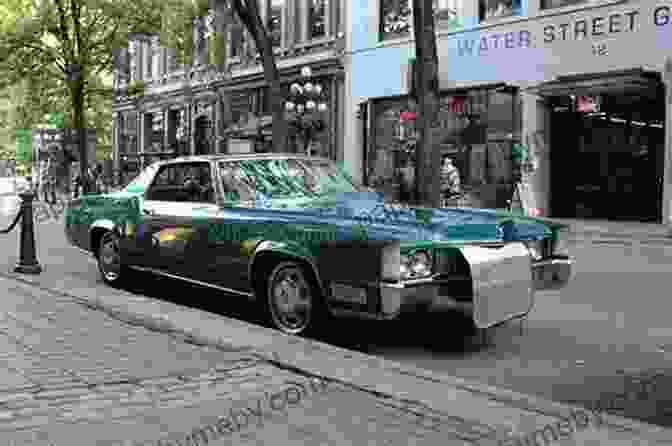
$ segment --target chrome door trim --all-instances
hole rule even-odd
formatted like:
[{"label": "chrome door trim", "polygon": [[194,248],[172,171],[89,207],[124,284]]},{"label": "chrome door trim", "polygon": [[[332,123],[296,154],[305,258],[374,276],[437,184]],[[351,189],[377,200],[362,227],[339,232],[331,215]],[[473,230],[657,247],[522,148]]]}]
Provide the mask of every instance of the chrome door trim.
[{"label": "chrome door trim", "polygon": [[244,292],[228,288],[215,285],[209,283],[187,278],[182,276],[175,275],[151,268],[129,265],[128,267],[135,270],[143,272],[147,272],[158,275],[164,276],[198,285],[215,289],[225,292],[239,295],[252,298],[255,297],[253,293]]}]

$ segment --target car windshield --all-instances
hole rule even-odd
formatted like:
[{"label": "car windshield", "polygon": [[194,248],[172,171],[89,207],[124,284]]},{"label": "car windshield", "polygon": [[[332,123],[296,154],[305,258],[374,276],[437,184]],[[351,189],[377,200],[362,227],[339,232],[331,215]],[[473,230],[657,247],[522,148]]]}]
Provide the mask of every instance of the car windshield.
[{"label": "car windshield", "polygon": [[251,200],[255,198],[255,193],[259,192],[270,198],[293,198],[314,197],[341,192],[357,192],[361,189],[354,184],[347,174],[340,169],[333,163],[327,160],[293,159],[255,159],[257,160],[222,161],[219,166],[225,194],[228,200]]}]

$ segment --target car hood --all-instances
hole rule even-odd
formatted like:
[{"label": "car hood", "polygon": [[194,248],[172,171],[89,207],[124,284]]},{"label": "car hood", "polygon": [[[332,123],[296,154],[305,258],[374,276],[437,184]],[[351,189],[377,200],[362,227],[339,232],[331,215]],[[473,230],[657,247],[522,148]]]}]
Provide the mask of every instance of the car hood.
[{"label": "car hood", "polygon": [[548,224],[495,210],[463,208],[432,208],[409,206],[392,203],[385,203],[381,195],[374,192],[357,192],[353,193],[340,193],[318,198],[302,200],[269,200],[256,205],[272,209],[277,213],[299,221],[306,219],[314,223],[340,222],[337,226],[357,225],[360,230],[364,230],[368,239],[397,240],[404,242],[437,241],[456,241],[477,240],[481,241],[514,240],[538,240],[551,235],[551,229]]}]

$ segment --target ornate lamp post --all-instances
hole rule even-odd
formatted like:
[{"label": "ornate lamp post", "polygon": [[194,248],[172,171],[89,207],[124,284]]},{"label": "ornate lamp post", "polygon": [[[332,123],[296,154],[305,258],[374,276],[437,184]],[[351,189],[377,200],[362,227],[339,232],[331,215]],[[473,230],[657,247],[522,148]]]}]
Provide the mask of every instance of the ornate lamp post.
[{"label": "ornate lamp post", "polygon": [[304,152],[309,155],[310,145],[316,133],[324,130],[325,125],[320,114],[326,112],[328,108],[325,96],[326,96],[323,86],[315,82],[311,82],[312,74],[310,67],[304,67],[301,71],[303,81],[294,83],[290,86],[289,96],[285,104],[286,111],[290,114],[291,123],[295,126],[302,137],[304,144]]}]

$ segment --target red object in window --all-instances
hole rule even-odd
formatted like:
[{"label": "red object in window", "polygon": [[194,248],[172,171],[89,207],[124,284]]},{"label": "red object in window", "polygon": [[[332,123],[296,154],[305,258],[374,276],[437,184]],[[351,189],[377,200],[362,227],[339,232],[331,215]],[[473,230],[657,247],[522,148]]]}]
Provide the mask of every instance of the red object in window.
[{"label": "red object in window", "polygon": [[400,120],[403,121],[408,121],[415,120],[417,116],[417,113],[412,111],[403,111],[401,112],[400,113]]},{"label": "red object in window", "polygon": [[576,96],[576,111],[584,113],[593,113],[599,111],[599,103],[594,97],[590,96]]},{"label": "red object in window", "polygon": [[446,103],[450,112],[460,113],[464,113],[466,98],[462,96],[447,96],[446,99]]}]

